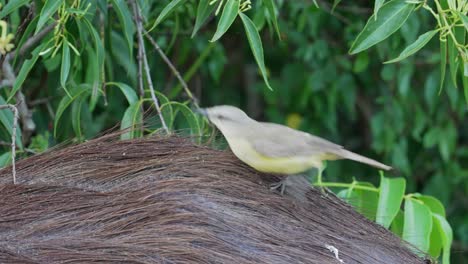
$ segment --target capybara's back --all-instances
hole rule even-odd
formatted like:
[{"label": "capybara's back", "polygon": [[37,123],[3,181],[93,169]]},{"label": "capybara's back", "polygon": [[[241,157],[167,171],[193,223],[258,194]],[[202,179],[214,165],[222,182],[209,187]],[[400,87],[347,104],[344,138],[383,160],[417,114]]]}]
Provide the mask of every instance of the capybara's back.
[{"label": "capybara's back", "polygon": [[256,172],[240,162],[229,151],[219,151],[193,144],[189,140],[175,136],[157,136],[145,139],[118,141],[115,135],[108,135],[82,144],[52,151],[17,162],[17,185],[11,184],[11,168],[0,170],[0,263],[236,263],[424,263],[424,259],[417,256],[398,238],[388,231],[357,213],[348,205],[331,194],[314,189],[299,180],[287,189],[287,194],[283,196],[268,189],[269,184],[279,179],[274,176]]}]

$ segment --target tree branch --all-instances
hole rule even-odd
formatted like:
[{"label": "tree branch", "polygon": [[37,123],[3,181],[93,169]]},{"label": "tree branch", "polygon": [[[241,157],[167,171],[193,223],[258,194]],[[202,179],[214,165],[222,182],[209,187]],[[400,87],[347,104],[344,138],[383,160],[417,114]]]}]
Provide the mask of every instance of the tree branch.
[{"label": "tree branch", "polygon": [[169,134],[169,130],[166,124],[160,108],[159,102],[155,94],[153,84],[150,73],[149,64],[147,59],[145,47],[143,37],[143,30],[141,12],[135,0],[131,1],[134,12],[134,17],[137,28],[138,46],[141,50],[138,54],[142,55],[143,64],[146,76],[146,78],[150,91],[151,96],[160,119],[163,129]]}]

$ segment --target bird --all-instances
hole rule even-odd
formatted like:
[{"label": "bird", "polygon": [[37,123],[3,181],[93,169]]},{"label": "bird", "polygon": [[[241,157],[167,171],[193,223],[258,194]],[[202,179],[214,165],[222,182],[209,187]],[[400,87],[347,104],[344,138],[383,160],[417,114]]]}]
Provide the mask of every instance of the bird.
[{"label": "bird", "polygon": [[278,174],[292,175],[302,173],[313,168],[318,169],[318,176],[317,183],[321,183],[326,161],[331,160],[347,159],[367,164],[382,170],[391,170],[392,167],[371,159],[347,150],[342,146],[329,141],[320,137],[282,125],[274,123],[263,122],[259,122],[251,118],[243,111],[236,107],[228,105],[220,105],[207,108],[201,108],[197,111],[203,115],[221,131],[234,155],[246,164],[260,172]]}]

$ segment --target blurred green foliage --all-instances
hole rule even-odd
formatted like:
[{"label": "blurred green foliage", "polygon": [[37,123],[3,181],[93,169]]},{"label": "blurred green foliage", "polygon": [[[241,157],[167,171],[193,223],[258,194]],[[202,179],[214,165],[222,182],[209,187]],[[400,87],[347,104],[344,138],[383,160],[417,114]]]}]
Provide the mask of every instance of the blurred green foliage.
[{"label": "blurred green foliage", "polygon": [[[150,124],[145,130],[135,129],[121,137],[131,138],[159,131],[162,127],[153,104],[152,90],[147,81],[151,78],[162,115],[169,129],[196,134],[211,132],[205,121],[191,111],[196,97],[202,106],[231,104],[240,106],[254,118],[280,123],[324,137],[354,151],[392,165],[400,178],[378,177],[375,169],[347,161],[330,162],[324,175],[330,186],[347,187],[338,193],[364,214],[436,257],[448,250],[451,231],[445,220],[445,216],[453,228],[452,263],[468,261],[468,129],[467,106],[468,99],[467,2],[462,0],[346,2],[263,0],[252,1],[224,0],[135,0],[8,0],[0,0],[0,8],[2,67],[0,93],[0,104],[20,102],[22,93],[32,118],[20,116],[22,138],[17,140],[20,157],[39,152],[73,137],[77,142],[93,137],[117,124],[123,128],[139,126],[144,119]],[[13,115],[8,110],[0,110],[0,164],[11,163],[10,143]],[[139,68],[142,64],[135,7],[141,14],[146,55],[152,76],[148,76]],[[193,96],[189,95],[147,37],[154,39],[188,84]],[[17,52],[39,33],[48,29],[44,37],[24,52]],[[15,76],[13,81],[5,70],[5,63],[10,64]],[[420,226],[410,226],[412,217],[422,221]],[[443,263],[448,263],[448,252],[443,253]]]}]

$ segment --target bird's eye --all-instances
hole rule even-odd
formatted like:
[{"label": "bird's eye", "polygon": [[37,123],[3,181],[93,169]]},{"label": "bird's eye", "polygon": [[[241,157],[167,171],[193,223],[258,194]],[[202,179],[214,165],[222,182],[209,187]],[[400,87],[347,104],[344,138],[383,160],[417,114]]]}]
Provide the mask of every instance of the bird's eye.
[{"label": "bird's eye", "polygon": [[222,115],[218,115],[217,118],[221,120],[224,120],[226,118]]}]

